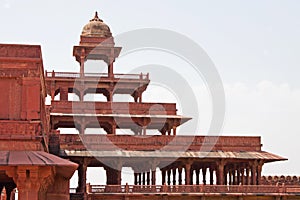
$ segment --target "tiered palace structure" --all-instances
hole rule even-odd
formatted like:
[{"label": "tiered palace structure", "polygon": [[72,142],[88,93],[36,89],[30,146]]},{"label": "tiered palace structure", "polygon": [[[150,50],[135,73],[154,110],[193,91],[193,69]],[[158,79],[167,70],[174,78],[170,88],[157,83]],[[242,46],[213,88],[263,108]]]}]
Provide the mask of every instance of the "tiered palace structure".
[{"label": "tiered palace structure", "polygon": [[[144,103],[142,97],[150,81],[149,74],[114,74],[114,61],[120,55],[121,47],[116,47],[109,27],[96,15],[83,29],[79,44],[73,48],[73,55],[80,66],[80,72],[44,72],[40,46],[30,45],[0,44],[0,89],[1,93],[0,108],[0,187],[5,188],[7,199],[14,199],[14,192],[17,187],[19,200],[55,200],[60,199],[87,200],[113,199],[117,200],[146,199],[156,200],[179,199],[235,199],[239,200],[266,199],[300,199],[299,177],[262,177],[262,168],[265,163],[286,160],[282,157],[263,151],[260,137],[200,136],[176,135],[176,128],[192,119],[177,114],[176,103]],[[89,185],[86,179],[88,167],[103,167],[106,173],[106,185]],[[86,73],[85,64],[87,60],[104,61],[107,65],[107,73]],[[125,166],[132,169],[132,184],[122,184],[122,170]],[[69,194],[69,181],[76,169],[78,173],[78,187]],[[114,94],[130,94],[134,102],[114,102]],[[108,101],[85,101],[85,94],[103,94]],[[103,128],[107,134],[85,134],[87,128]],[[61,134],[59,128],[76,128],[79,133]],[[51,98],[51,106],[45,106],[45,98],[48,94]],[[117,134],[119,129],[124,131],[129,130],[132,134]],[[148,135],[147,130],[157,130],[157,135]],[[79,101],[70,100],[70,94],[78,96]]]}]

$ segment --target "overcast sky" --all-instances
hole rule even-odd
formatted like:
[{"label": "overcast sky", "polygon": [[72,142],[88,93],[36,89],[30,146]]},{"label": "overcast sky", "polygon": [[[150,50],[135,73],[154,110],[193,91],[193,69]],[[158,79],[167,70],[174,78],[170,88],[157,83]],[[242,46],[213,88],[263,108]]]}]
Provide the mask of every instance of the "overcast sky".
[{"label": "overcast sky", "polygon": [[[222,131],[222,135],[254,135],[261,136],[264,150],[286,157],[289,161],[264,165],[263,174],[280,174],[300,175],[300,161],[298,154],[300,150],[299,140],[300,128],[300,78],[300,55],[300,1],[294,0],[262,0],[236,1],[230,0],[188,1],[160,0],[142,1],[81,1],[71,0],[59,1],[55,0],[47,1],[29,0],[25,1],[15,0],[0,0],[0,43],[16,43],[41,44],[45,70],[72,71],[78,71],[78,65],[72,55],[72,48],[79,43],[79,38],[82,28],[93,16],[95,11],[99,11],[99,17],[110,26],[113,36],[141,28],[158,28],[172,30],[188,37],[202,47],[214,63],[219,73],[224,85],[226,97],[226,117]],[[152,63],[178,67],[180,62],[158,53],[144,51],[115,62],[115,72],[123,72],[129,63],[135,66],[147,65]],[[204,115],[210,116],[209,99],[204,88],[202,94],[196,94],[203,99],[199,103],[203,123],[203,134],[206,130],[209,120],[203,119]],[[166,95],[155,87],[149,87],[150,91],[146,92],[144,100],[155,101],[167,101],[172,99],[172,95]],[[201,88],[203,84],[192,83],[194,88]],[[149,95],[152,91],[157,95]]]}]

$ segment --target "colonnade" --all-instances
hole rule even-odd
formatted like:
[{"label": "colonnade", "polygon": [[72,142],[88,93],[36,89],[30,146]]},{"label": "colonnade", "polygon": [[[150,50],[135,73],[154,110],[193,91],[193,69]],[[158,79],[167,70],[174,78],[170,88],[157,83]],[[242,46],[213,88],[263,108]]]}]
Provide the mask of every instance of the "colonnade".
[{"label": "colonnade", "polygon": [[[136,169],[133,166],[134,174],[133,172],[134,185],[156,185],[157,167],[160,169],[161,174],[162,185],[201,185],[199,184],[208,185],[259,185],[261,177],[261,170],[263,163],[262,161],[254,160],[235,162],[229,162],[225,160],[219,160],[219,159],[214,162],[189,161],[183,160],[164,167],[160,167],[160,163],[156,161],[157,164],[151,166],[148,170],[145,167],[144,170]],[[109,167],[105,167],[107,178],[107,185],[121,185],[122,162],[116,162],[117,166],[116,170]],[[83,158],[83,162],[79,163],[78,174],[78,192],[84,192],[86,189],[86,172],[88,164],[87,160]]]},{"label": "colonnade", "polygon": [[[51,98],[51,101],[54,101],[56,95],[60,94],[59,99],[61,101],[69,101],[68,96],[70,94],[76,94],[78,97],[79,101],[84,101],[84,96],[88,94],[101,94],[105,97],[106,97],[107,102],[112,102],[115,90],[114,87],[110,86],[106,88],[85,88],[80,85],[79,85],[75,88],[71,88],[63,86],[60,86],[56,88],[52,87],[50,91],[48,91]],[[134,102],[142,103],[142,95],[145,89],[145,88],[141,87],[143,88],[138,88],[137,90],[133,91],[133,94],[128,94],[133,97]]]}]

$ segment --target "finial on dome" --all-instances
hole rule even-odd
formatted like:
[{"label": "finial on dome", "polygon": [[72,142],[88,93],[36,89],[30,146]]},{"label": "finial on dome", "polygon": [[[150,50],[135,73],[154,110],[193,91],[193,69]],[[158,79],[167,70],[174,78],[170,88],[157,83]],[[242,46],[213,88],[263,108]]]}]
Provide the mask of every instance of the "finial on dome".
[{"label": "finial on dome", "polygon": [[98,12],[96,10],[94,18],[89,21],[99,21],[103,22],[103,20],[101,20],[98,16]]}]

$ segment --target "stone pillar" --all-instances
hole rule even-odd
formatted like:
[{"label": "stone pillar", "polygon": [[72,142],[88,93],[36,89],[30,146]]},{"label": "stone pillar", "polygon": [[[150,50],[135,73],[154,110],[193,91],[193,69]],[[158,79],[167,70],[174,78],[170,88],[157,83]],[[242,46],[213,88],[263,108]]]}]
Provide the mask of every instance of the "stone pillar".
[{"label": "stone pillar", "polygon": [[249,169],[247,166],[246,171],[246,185],[250,185],[250,180],[249,173]]},{"label": "stone pillar", "polygon": [[254,161],[252,164],[251,168],[251,172],[252,182],[251,180],[252,185],[256,185],[257,183],[257,161]]},{"label": "stone pillar", "polygon": [[146,175],[145,177],[145,172],[143,172],[142,175],[142,185],[146,185],[146,180],[145,182]]},{"label": "stone pillar", "polygon": [[87,168],[87,164],[85,160],[85,158],[80,164],[79,162],[78,173],[78,187],[76,191],[76,192],[81,193],[86,193],[86,176]]},{"label": "stone pillar", "polygon": [[137,185],[138,183],[138,173],[134,173],[134,185]]},{"label": "stone pillar", "polygon": [[182,167],[179,167],[178,170],[178,184],[181,185],[182,185]]},{"label": "stone pillar", "polygon": [[224,185],[227,185],[228,181],[227,180],[228,169],[229,168],[225,167],[224,172]]},{"label": "stone pillar", "polygon": [[151,183],[152,185],[156,185],[156,169],[153,169],[152,172],[151,177],[152,175],[151,180],[152,178]]},{"label": "stone pillar", "polygon": [[121,185],[121,177],[122,163],[123,165],[122,161],[118,160],[116,160],[112,162],[109,164],[113,167],[105,167],[107,180],[107,185]]},{"label": "stone pillar", "polygon": [[206,185],[206,173],[207,169],[208,168],[204,167],[202,169],[203,180],[203,184]]},{"label": "stone pillar", "polygon": [[116,124],[114,120],[113,122],[111,122],[110,126],[111,124],[111,133],[112,135],[116,135]]},{"label": "stone pillar", "polygon": [[147,126],[143,126],[142,129],[142,135],[146,135]]},{"label": "stone pillar", "polygon": [[174,168],[172,169],[173,179],[173,185],[176,185],[176,168]]},{"label": "stone pillar", "polygon": [[190,185],[191,183],[191,163],[186,163],[185,168],[185,185]]},{"label": "stone pillar", "polygon": [[195,170],[196,174],[196,185],[199,185],[200,183],[199,177],[200,169],[197,169]]},{"label": "stone pillar", "polygon": [[142,92],[139,93],[139,97],[138,100],[139,98],[139,103],[142,103]]},{"label": "stone pillar", "polygon": [[213,173],[214,171],[210,165],[209,171],[210,173],[210,185],[213,185],[213,180],[214,182],[213,177]]},{"label": "stone pillar", "polygon": [[167,184],[170,185],[171,185],[171,169],[170,169],[168,170],[167,171],[167,176],[168,180],[167,178]]},{"label": "stone pillar", "polygon": [[81,121],[80,119],[80,127],[79,134],[84,135],[86,127],[86,125],[84,121],[84,117]]},{"label": "stone pillar", "polygon": [[108,61],[107,65],[108,63],[108,77],[112,78],[113,76],[114,78],[113,65],[114,59],[113,58],[109,58]]},{"label": "stone pillar", "polygon": [[139,185],[142,185],[142,173],[139,173],[138,176],[139,180],[138,178],[139,182],[138,180]]},{"label": "stone pillar", "polygon": [[241,181],[241,173],[240,166],[238,166],[237,171],[237,185],[239,185]]},{"label": "stone pillar", "polygon": [[151,176],[151,185],[156,185],[156,169],[160,162],[155,159],[154,159],[150,161],[149,162],[149,163],[151,167],[150,166]]},{"label": "stone pillar", "polygon": [[[6,170],[6,174],[14,180],[18,189],[18,199],[21,200],[38,200],[40,194],[39,192],[42,186],[46,188],[51,184],[52,184],[51,180],[53,180],[52,168],[49,166],[42,167],[36,166],[19,166],[17,167],[12,167]],[[45,196],[46,194],[44,193],[41,195]],[[11,191],[8,187],[7,190]]]},{"label": "stone pillar", "polygon": [[162,184],[163,186],[166,182],[166,170],[165,169],[161,169],[162,179]]},{"label": "stone pillar", "polygon": [[245,171],[243,167],[241,169],[241,184],[244,185],[245,185],[245,175],[244,171]]},{"label": "stone pillar", "polygon": [[68,101],[68,88],[60,87],[60,101]]},{"label": "stone pillar", "polygon": [[[18,175],[18,179],[17,183],[18,191],[18,199],[21,200],[38,200],[38,193],[40,186],[38,175],[38,172],[35,170],[31,170],[21,169],[17,171]],[[29,173],[29,177],[28,179],[28,175]]]},{"label": "stone pillar", "polygon": [[220,185],[224,185],[224,168],[225,164],[224,160],[219,161],[221,162],[217,162],[217,184]]},{"label": "stone pillar", "polygon": [[173,134],[175,137],[176,133],[176,126],[173,126]]},{"label": "stone pillar", "polygon": [[236,185],[237,184],[236,181],[236,166],[233,167],[232,176],[232,185]]},{"label": "stone pillar", "polygon": [[150,185],[150,171],[148,171],[147,174],[147,185]]},{"label": "stone pillar", "polygon": [[259,164],[258,162],[257,169],[257,185],[260,185],[261,183],[261,175],[262,167],[263,163],[261,161]]},{"label": "stone pillar", "polygon": [[232,170],[231,167],[228,171],[229,180],[228,181],[229,185],[230,185],[234,184],[232,182]]},{"label": "stone pillar", "polygon": [[84,77],[84,69],[85,55],[85,50],[83,47],[81,51],[80,62],[80,77]]}]

